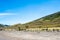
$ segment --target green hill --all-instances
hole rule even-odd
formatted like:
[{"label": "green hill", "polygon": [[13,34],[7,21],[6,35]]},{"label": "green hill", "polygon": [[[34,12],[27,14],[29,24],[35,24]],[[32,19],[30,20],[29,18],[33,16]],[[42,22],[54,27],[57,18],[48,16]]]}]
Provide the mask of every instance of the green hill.
[{"label": "green hill", "polygon": [[33,21],[25,24],[26,25],[29,27],[40,27],[38,28],[43,27],[60,27],[60,12],[57,12],[52,14],[41,18]]},{"label": "green hill", "polygon": [[12,25],[9,27],[8,28],[15,29],[19,30],[18,29],[20,30],[21,28],[21,30],[29,28],[49,28],[56,27],[60,27],[60,12],[57,12],[46,16],[33,21],[23,24],[18,24]]},{"label": "green hill", "polygon": [[60,17],[60,12],[56,12],[56,13],[46,16],[41,19],[46,20],[50,20],[51,21],[55,19],[56,18]]}]

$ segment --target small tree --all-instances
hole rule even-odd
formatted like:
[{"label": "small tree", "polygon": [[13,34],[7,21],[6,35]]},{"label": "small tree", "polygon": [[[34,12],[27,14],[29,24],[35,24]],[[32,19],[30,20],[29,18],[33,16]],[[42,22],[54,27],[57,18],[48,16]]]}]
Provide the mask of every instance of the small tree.
[{"label": "small tree", "polygon": [[19,32],[21,29],[19,26],[18,28]]},{"label": "small tree", "polygon": [[52,30],[55,31],[55,29]]},{"label": "small tree", "polygon": [[43,27],[41,26],[37,27],[39,28]]},{"label": "small tree", "polygon": [[25,27],[28,28],[28,26]]}]

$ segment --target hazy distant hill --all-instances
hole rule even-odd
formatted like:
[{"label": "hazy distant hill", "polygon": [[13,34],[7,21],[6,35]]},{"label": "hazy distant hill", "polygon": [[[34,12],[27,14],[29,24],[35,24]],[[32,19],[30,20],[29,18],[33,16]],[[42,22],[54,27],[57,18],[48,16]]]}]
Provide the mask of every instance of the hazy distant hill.
[{"label": "hazy distant hill", "polygon": [[8,27],[10,25],[6,25],[0,24],[0,27]]}]

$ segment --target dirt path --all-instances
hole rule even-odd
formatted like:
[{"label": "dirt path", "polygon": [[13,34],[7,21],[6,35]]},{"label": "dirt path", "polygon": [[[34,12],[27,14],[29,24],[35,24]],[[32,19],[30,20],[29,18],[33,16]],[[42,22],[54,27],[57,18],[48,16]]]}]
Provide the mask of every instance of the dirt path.
[{"label": "dirt path", "polygon": [[60,32],[27,32],[19,31],[21,32],[17,31],[12,32],[4,31],[0,31],[0,40],[60,40]]}]

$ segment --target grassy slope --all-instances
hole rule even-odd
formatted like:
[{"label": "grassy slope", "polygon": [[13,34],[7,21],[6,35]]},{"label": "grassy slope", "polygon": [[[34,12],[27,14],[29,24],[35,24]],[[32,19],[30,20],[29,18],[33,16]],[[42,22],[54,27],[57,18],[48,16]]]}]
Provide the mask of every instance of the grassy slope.
[{"label": "grassy slope", "polygon": [[9,28],[20,29],[17,27],[23,28],[21,29],[28,28],[45,28],[49,27],[47,28],[52,27],[60,27],[60,12],[57,12],[52,14],[41,18],[28,23],[23,24],[19,24],[13,25]]},{"label": "grassy slope", "polygon": [[31,22],[25,24],[28,25],[30,27],[60,27],[60,12],[59,12],[52,14],[41,18]]}]

